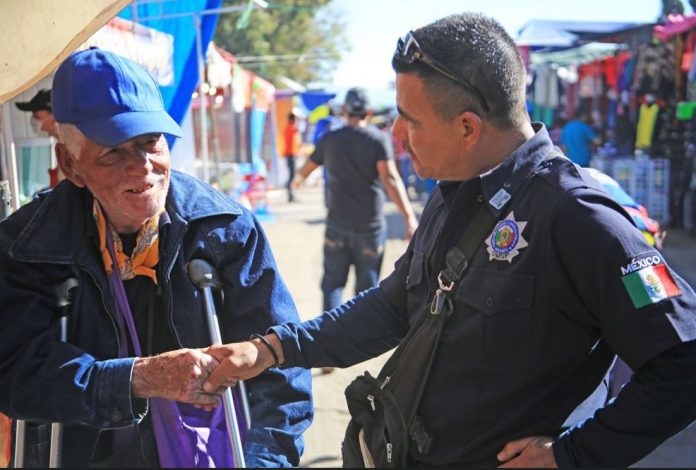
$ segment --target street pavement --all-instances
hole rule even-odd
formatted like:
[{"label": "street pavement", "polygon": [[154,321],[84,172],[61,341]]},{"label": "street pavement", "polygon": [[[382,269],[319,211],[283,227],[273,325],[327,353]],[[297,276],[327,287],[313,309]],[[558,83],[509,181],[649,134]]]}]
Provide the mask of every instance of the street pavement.
[{"label": "street pavement", "polygon": [[[320,286],[322,271],[322,252],[325,212],[322,186],[316,185],[297,190],[297,203],[287,203],[285,190],[276,190],[268,192],[268,210],[271,216],[261,220],[269,239],[280,271],[295,300],[302,320],[310,319],[321,313],[322,301]],[[386,353],[378,358],[344,369],[334,369],[330,374],[316,368],[312,371],[315,417],[313,424],[305,435],[305,451],[300,463],[300,467],[341,467],[340,447],[349,415],[345,404],[344,389],[357,376],[369,371],[375,376],[390,353]],[[696,467],[696,424],[670,439],[644,459],[637,463],[634,467]],[[664,255],[673,268],[693,286],[696,281],[696,240],[681,232],[668,232],[665,242]],[[385,257],[381,273],[384,277],[391,271],[393,264],[408,245],[403,239],[403,222],[393,203],[387,203],[385,207],[388,223],[388,237],[385,250]],[[349,277],[345,297],[352,297],[353,276]],[[418,214],[422,209],[422,203],[412,202]]]}]

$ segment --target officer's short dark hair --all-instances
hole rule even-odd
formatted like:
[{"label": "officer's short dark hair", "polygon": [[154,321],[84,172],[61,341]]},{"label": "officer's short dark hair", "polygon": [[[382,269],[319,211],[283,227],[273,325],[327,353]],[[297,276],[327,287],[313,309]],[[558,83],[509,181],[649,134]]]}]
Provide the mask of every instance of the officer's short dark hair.
[{"label": "officer's short dark hair", "polygon": [[[473,111],[500,128],[520,125],[530,120],[526,108],[526,71],[515,42],[498,22],[481,14],[465,13],[448,16],[413,31],[413,35],[424,53],[451,72],[466,81],[475,92],[448,78],[434,68],[418,60],[408,63],[396,50],[392,62],[392,67],[398,73],[415,73],[423,80],[425,89],[432,101],[438,115],[444,119],[450,119],[466,110]],[[479,97],[485,100],[485,106]]]}]

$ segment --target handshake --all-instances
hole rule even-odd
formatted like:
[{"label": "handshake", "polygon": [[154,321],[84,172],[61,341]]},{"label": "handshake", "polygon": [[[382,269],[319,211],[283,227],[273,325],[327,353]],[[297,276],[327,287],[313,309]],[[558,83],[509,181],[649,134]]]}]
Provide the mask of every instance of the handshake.
[{"label": "handshake", "polygon": [[209,410],[218,405],[218,399],[228,387],[235,386],[239,381],[255,377],[271,366],[283,363],[282,347],[279,339],[274,333],[262,337],[257,335],[250,341],[238,343],[216,344],[206,348],[196,349],[180,349],[149,357],[136,358],[133,369],[131,382],[132,392],[136,397],[143,398],[157,397],[192,404]]}]

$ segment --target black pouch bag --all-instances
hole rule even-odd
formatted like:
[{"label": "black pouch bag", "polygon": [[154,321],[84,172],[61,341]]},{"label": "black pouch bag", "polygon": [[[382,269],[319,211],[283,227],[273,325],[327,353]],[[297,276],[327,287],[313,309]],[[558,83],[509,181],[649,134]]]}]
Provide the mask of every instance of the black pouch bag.
[{"label": "black pouch bag", "polygon": [[409,452],[425,455],[429,452],[432,440],[417,414],[418,408],[444,326],[453,309],[449,296],[456,282],[467,268],[468,263],[486,235],[492,230],[496,221],[490,212],[482,205],[456,246],[449,250],[445,258],[445,267],[438,275],[439,288],[430,304],[426,306],[376,378],[367,373],[355,379],[346,389],[345,393],[351,418],[347,428],[342,446],[343,466],[349,468],[400,468],[406,466]]},{"label": "black pouch bag", "polygon": [[434,346],[438,341],[447,316],[450,312],[449,308],[437,314],[431,314],[428,308],[384,366],[376,379],[367,372],[353,381],[347,388],[345,393],[351,418],[343,443],[343,467],[388,468],[405,467],[409,446],[413,440],[422,454],[428,453],[431,441],[416,415],[418,406],[436,350]]}]

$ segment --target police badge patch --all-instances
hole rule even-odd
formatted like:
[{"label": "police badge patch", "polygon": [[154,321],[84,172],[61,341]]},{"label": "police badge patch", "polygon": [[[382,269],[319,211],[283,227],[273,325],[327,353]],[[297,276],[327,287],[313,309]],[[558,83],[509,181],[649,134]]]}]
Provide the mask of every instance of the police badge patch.
[{"label": "police badge patch", "polygon": [[510,212],[506,218],[498,223],[489,237],[485,241],[489,255],[489,261],[495,260],[512,262],[513,258],[518,255],[520,250],[528,246],[527,241],[523,238],[522,233],[527,223],[522,221],[518,222],[515,220],[514,213]]}]

